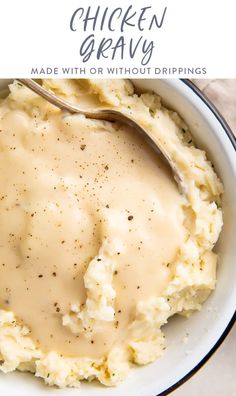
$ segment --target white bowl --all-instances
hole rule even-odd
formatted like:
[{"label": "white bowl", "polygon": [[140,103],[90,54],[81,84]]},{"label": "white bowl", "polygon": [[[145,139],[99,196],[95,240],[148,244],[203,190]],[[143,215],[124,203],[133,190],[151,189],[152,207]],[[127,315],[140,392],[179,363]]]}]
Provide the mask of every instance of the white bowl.
[{"label": "white bowl", "polygon": [[[15,373],[6,375],[0,374],[0,395],[7,394],[14,396],[35,396],[58,395],[63,396],[80,394],[84,396],[156,396],[163,396],[168,394],[174,389],[185,381],[203,365],[226,337],[236,318],[235,312],[236,290],[235,240],[236,230],[236,159],[235,154],[236,142],[226,123],[217,111],[201,93],[187,80],[160,80],[149,79],[145,80],[133,80],[138,87],[145,90],[153,90],[161,95],[166,105],[174,109],[183,117],[190,127],[199,147],[205,149],[209,158],[214,164],[216,170],[223,181],[225,190],[224,201],[224,227],[216,250],[219,254],[218,279],[216,290],[204,304],[201,311],[193,314],[189,319],[178,317],[171,319],[164,329],[167,339],[167,349],[163,357],[154,363],[142,368],[134,368],[129,377],[119,388],[105,388],[96,383],[88,384],[82,384],[81,390],[61,390],[45,387],[42,382],[29,374]],[[0,90],[6,86],[9,80],[0,80]],[[189,335],[187,344],[183,342],[188,331]]]}]

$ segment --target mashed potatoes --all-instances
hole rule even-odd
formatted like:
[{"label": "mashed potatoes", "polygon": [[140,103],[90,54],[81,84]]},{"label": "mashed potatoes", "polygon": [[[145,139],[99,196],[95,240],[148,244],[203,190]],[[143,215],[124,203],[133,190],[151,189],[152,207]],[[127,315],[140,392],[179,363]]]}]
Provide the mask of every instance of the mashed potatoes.
[{"label": "mashed potatoes", "polygon": [[162,327],[172,315],[177,313],[187,315],[199,309],[215,286],[217,257],[212,251],[222,228],[221,196],[223,188],[204,152],[194,146],[187,127],[177,114],[163,107],[159,97],[152,93],[136,95],[130,82],[122,80],[45,80],[44,85],[64,98],[85,108],[97,107],[116,108],[134,117],[165,149],[183,176],[187,195],[181,195],[167,165],[131,128],[120,124],[87,119],[81,115],[65,114],[16,82],[10,86],[10,95],[0,103],[1,186],[0,215],[1,249],[0,277],[0,369],[5,373],[15,370],[30,371],[50,385],[77,387],[81,380],[97,379],[107,386],[116,385],[125,378],[132,363],[144,365],[161,356],[165,348],[165,341]]}]

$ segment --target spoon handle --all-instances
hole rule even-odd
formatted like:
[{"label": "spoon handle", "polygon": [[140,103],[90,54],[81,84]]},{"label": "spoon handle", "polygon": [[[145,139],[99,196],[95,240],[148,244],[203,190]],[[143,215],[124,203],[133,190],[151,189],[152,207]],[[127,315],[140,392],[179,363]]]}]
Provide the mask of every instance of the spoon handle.
[{"label": "spoon handle", "polygon": [[53,105],[59,108],[64,111],[67,111],[73,114],[74,113],[82,114],[88,118],[109,121],[115,121],[125,122],[125,116],[121,113],[114,110],[99,109],[97,110],[89,110],[79,109],[78,105],[74,105],[59,97],[52,92],[46,89],[38,83],[32,79],[20,79],[16,79],[22,84],[30,89],[40,96],[42,97]]},{"label": "spoon handle", "polygon": [[81,110],[76,106],[67,102],[46,89],[39,84],[35,81],[31,79],[18,79],[20,78],[16,79],[25,86],[27,87],[45,99],[52,104],[58,107],[62,110],[64,110],[68,111],[72,113],[79,113],[87,115],[85,111]]}]

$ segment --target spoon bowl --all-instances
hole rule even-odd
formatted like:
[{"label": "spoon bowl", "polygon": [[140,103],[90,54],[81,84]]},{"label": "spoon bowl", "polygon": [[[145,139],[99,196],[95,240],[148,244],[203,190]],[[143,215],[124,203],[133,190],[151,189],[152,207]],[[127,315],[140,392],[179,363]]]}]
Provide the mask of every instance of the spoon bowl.
[{"label": "spoon bowl", "polygon": [[52,104],[59,108],[63,111],[67,111],[71,113],[76,113],[84,115],[86,118],[109,121],[113,122],[117,121],[126,125],[128,125],[137,131],[159,155],[162,155],[169,165],[172,170],[175,179],[178,185],[181,192],[185,195],[187,194],[182,174],[168,154],[163,146],[159,141],[157,137],[150,131],[145,129],[130,116],[127,115],[120,111],[111,109],[103,109],[87,110],[81,109],[76,105],[70,103],[59,97],[52,92],[49,91],[32,79],[17,79],[20,83],[27,87],[45,99]]}]

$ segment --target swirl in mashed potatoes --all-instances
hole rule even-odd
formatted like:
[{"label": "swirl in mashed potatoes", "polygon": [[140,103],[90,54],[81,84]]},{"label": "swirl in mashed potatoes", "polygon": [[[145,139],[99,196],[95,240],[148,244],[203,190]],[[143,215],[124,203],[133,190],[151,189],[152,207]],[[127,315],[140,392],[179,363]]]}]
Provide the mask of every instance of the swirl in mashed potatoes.
[{"label": "swirl in mashed potatoes", "polygon": [[85,108],[106,107],[118,109],[132,116],[154,136],[165,149],[183,176],[187,193],[186,197],[181,194],[166,163],[129,127],[116,123],[87,119],[81,115],[64,113],[16,82],[10,85],[10,95],[0,103],[1,190],[0,205],[0,369],[5,373],[15,370],[30,371],[50,385],[77,387],[82,379],[96,379],[108,386],[117,385],[126,377],[131,364],[146,365],[161,356],[165,348],[165,340],[162,327],[173,314],[188,315],[197,310],[215,287],[217,255],[212,250],[219,236],[222,225],[221,195],[224,189],[204,151],[195,148],[187,127],[177,114],[163,107],[159,97],[153,93],[135,94],[131,82],[123,80],[44,80],[43,85],[60,96]]}]

